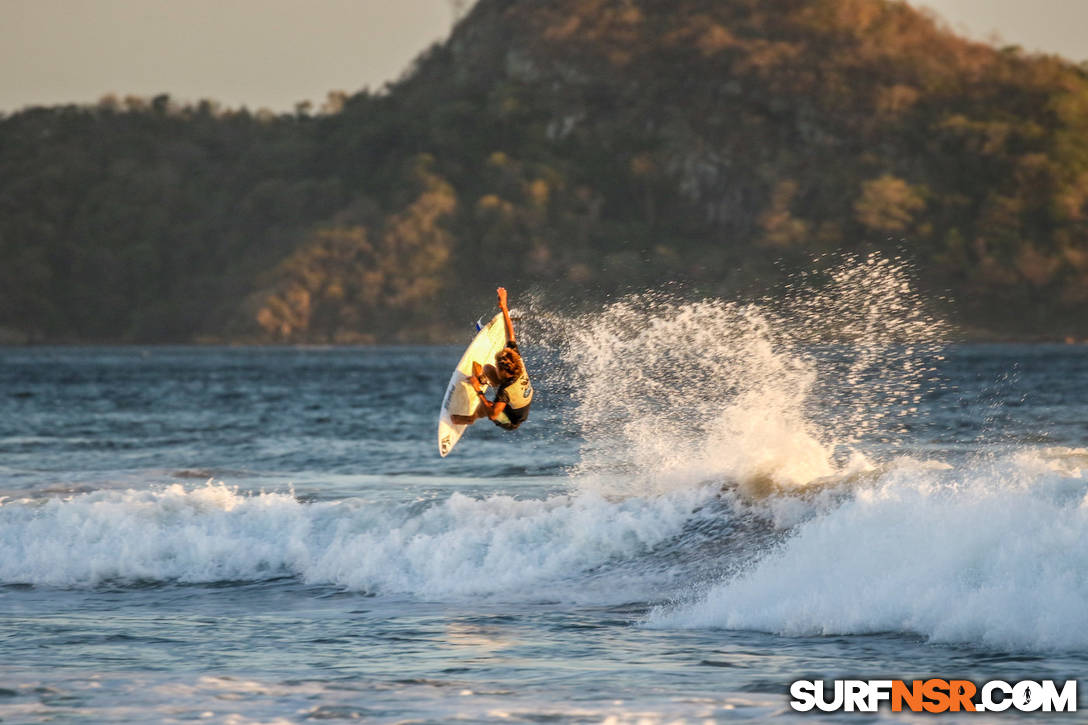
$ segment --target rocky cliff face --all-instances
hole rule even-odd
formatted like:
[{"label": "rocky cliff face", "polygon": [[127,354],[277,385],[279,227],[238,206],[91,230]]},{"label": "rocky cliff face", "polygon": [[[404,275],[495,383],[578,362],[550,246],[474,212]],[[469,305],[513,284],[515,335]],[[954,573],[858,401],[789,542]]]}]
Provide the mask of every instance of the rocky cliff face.
[{"label": "rocky cliff face", "polygon": [[[642,251],[664,245],[682,254],[694,251],[696,278],[720,279],[767,256],[795,259],[832,249],[882,248],[907,252],[934,289],[954,287],[967,320],[999,326],[1073,324],[1087,284],[1088,84],[1083,70],[1055,57],[1028,56],[1013,48],[1001,50],[958,38],[904,3],[879,0],[740,0],[660,2],[653,0],[481,1],[447,44],[449,66],[424,64],[404,93],[449,74],[451,88],[473,89],[496,104],[485,111],[520,115],[521,147],[506,149],[512,156],[536,155],[564,167],[600,195],[602,224],[635,222],[632,243]],[[1022,321],[988,319],[989,300],[1011,295],[1031,309]]]}]

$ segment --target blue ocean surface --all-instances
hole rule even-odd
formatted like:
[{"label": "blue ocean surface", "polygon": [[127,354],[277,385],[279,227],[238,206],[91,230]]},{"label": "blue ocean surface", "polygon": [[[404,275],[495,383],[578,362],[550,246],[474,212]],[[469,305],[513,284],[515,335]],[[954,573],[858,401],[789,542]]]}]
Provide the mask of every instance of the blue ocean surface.
[{"label": "blue ocean surface", "polygon": [[[1088,658],[1088,347],[1071,345],[962,345],[932,339],[921,346],[872,331],[850,343],[818,344],[778,318],[724,303],[644,305],[626,301],[576,325],[526,321],[523,346],[537,395],[529,421],[512,434],[478,422],[446,460],[436,454],[437,411],[459,347],[267,348],[0,348],[0,720],[7,722],[293,722],[363,718],[377,722],[689,722],[782,719],[858,722],[858,714],[799,714],[789,709],[789,684],[796,679],[960,677],[975,681],[1082,678]],[[1047,720],[1078,721],[1070,712]]]}]

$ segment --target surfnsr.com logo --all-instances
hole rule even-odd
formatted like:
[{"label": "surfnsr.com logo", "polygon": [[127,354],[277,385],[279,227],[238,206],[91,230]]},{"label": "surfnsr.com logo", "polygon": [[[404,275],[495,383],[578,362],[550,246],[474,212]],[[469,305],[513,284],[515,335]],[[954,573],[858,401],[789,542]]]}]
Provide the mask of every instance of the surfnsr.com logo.
[{"label": "surfnsr.com logo", "polygon": [[795,711],[806,712],[816,709],[822,711],[875,712],[886,702],[894,713],[903,711],[936,713],[951,712],[1001,712],[1011,709],[1023,712],[1073,712],[1077,710],[1077,680],[1067,680],[1059,687],[1053,680],[1009,682],[994,679],[979,686],[968,680],[929,679],[925,680],[836,680],[829,684],[819,680],[797,680],[790,685],[791,706]]}]

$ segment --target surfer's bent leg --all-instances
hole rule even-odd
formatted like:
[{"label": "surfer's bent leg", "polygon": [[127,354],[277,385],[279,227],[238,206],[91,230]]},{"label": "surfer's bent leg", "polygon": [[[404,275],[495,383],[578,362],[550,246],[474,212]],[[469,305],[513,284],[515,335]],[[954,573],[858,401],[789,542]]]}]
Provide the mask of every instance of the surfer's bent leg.
[{"label": "surfer's bent leg", "polygon": [[482,418],[487,418],[488,414],[485,406],[481,402],[478,406],[473,415],[463,415],[451,414],[450,418],[453,423],[457,425],[469,425],[473,424],[475,420]]}]

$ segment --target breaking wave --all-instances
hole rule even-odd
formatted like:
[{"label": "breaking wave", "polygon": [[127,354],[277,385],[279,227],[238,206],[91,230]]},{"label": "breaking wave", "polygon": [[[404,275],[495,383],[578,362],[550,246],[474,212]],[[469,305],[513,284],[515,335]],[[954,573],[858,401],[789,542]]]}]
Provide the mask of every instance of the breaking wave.
[{"label": "breaking wave", "polygon": [[757,630],[788,635],[820,635],[898,632],[919,634],[934,642],[963,642],[1003,650],[1076,650],[1088,648],[1088,486],[1088,450],[1044,449],[958,466],[902,461],[837,505],[808,513],[811,517],[793,529],[786,540],[737,576],[719,582],[708,593],[691,601],[656,608],[649,617],[650,626]]},{"label": "breaking wave", "polygon": [[445,500],[382,507],[357,500],[305,503],[286,493],[248,495],[211,481],[191,490],[177,484],[158,490],[101,491],[42,502],[9,502],[0,508],[0,582],[81,588],[117,582],[179,582],[258,581],[290,576],[309,584],[334,585],[357,591],[439,598],[502,593],[528,599],[549,598],[533,587],[563,580],[615,558],[630,558],[649,550],[688,520],[700,496],[693,492],[663,500],[610,503],[591,495],[526,501],[499,495],[477,500],[457,493]]}]

